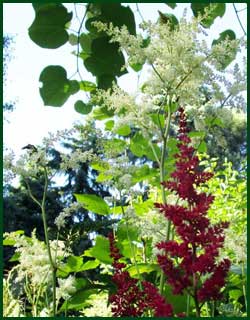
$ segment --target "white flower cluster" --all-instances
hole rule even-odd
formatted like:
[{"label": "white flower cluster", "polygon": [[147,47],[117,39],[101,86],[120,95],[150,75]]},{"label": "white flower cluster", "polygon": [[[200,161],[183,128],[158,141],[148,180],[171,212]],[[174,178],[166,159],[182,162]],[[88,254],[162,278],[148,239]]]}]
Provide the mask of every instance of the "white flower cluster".
[{"label": "white flower cluster", "polygon": [[234,257],[235,259],[234,264],[239,264],[244,263],[246,266],[247,260],[247,235],[246,231],[241,234],[236,234],[233,230],[229,229],[225,232],[226,237],[225,238],[224,250],[228,250],[234,253]]},{"label": "white flower cluster", "polygon": [[[180,19],[178,26],[172,29],[171,25],[162,23],[143,22],[140,26],[145,34],[147,34],[150,40],[147,46],[143,46],[143,39],[141,35],[136,36],[130,35],[125,26],[120,29],[109,24],[108,26],[100,22],[96,22],[95,25],[98,29],[103,30],[111,37],[111,42],[118,42],[120,46],[129,56],[129,61],[133,60],[135,64],[147,62],[152,69],[150,76],[143,85],[143,92],[151,97],[151,107],[152,105],[152,96],[162,94],[162,90],[171,95],[176,94],[180,99],[180,103],[199,105],[203,98],[203,94],[199,91],[202,85],[208,85],[212,87],[214,95],[218,94],[217,91],[221,94],[221,76],[226,83],[228,76],[228,72],[222,70],[222,65],[224,61],[234,57],[235,53],[239,50],[240,46],[244,46],[244,40],[232,40],[226,39],[224,41],[212,46],[208,46],[205,33],[199,25],[200,20],[205,17],[200,16],[188,22],[185,17]],[[123,106],[126,110],[126,116],[134,109],[136,114],[140,108],[135,105],[133,98],[131,102],[129,95],[114,87],[111,99],[106,99],[104,91],[100,93],[100,97],[104,94],[105,105],[109,108],[120,111]],[[237,95],[245,86],[246,78],[244,74],[240,81],[235,81],[231,84],[229,92],[233,95]],[[234,71],[236,78],[239,73],[239,68],[236,66]],[[212,6],[206,10],[204,16],[208,15],[210,10],[213,10]],[[143,123],[147,123],[146,118]]]},{"label": "white flower cluster", "polygon": [[15,157],[13,152],[11,150],[10,152],[5,154],[4,157],[4,169],[5,173],[8,177],[12,179],[17,176],[21,176],[25,178],[30,177],[36,177],[37,173],[41,172],[41,168],[46,166],[48,162],[49,161],[47,157],[46,152],[44,149],[38,149],[37,151],[33,152],[29,150],[29,151],[24,154],[21,155],[19,159],[15,161]]},{"label": "white flower cluster", "polygon": [[55,147],[55,146],[58,142],[66,139],[70,136],[76,132],[75,128],[73,128],[69,130],[68,129],[60,130],[58,130],[54,133],[49,132],[48,135],[48,137],[43,138],[42,143],[45,147],[45,149],[51,148]]},{"label": "white flower cluster", "polygon": [[76,291],[76,280],[74,276],[70,275],[65,279],[58,278],[58,281],[59,287],[56,288],[56,294],[58,302],[62,297],[64,300],[68,300]]},{"label": "white flower cluster", "polygon": [[82,204],[77,202],[73,202],[69,207],[63,209],[56,218],[55,220],[55,224],[59,230],[64,227],[65,227],[66,219],[67,218],[71,216],[72,214],[73,213],[79,209],[82,208]]},{"label": "white flower cluster", "polygon": [[82,314],[86,317],[112,317],[111,306],[112,305],[108,305],[108,294],[104,292],[101,293],[92,295],[91,295],[89,299],[88,300],[92,305],[91,307],[83,309]]},{"label": "white flower cluster", "polygon": [[85,151],[80,150],[82,149],[77,149],[74,151],[69,155],[65,154],[61,154],[62,161],[60,167],[61,169],[66,171],[70,168],[72,169],[76,169],[80,168],[81,164],[86,162],[95,160],[96,156],[93,152],[93,150],[92,149]]},{"label": "white flower cluster", "polygon": [[10,290],[8,280],[4,279],[3,280],[3,316],[6,317],[24,317],[23,310],[23,305],[22,301],[19,300],[14,298]]},{"label": "white flower cluster", "polygon": [[[36,238],[35,229],[32,233],[31,238],[27,238],[25,235],[21,235],[15,232],[9,233],[5,233],[4,236],[7,239],[15,242],[16,251],[20,254],[19,260],[18,271],[18,276],[15,281],[19,282],[23,280],[28,275],[29,280],[34,287],[38,287],[41,283],[46,284],[51,283],[52,279],[51,269],[47,249],[45,243],[40,241]],[[52,254],[52,257],[55,261],[55,258],[60,259],[70,254],[68,250],[66,250],[63,242],[54,240],[50,242]]]}]

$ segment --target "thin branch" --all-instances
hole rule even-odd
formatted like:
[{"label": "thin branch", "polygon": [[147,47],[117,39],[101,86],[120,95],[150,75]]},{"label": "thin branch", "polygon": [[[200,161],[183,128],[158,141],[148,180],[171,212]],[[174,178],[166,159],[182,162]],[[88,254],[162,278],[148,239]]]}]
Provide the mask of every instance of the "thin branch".
[{"label": "thin branch", "polygon": [[86,7],[86,9],[83,17],[80,23],[80,24],[77,34],[77,53],[76,57],[77,61],[77,70],[76,72],[79,76],[81,81],[83,81],[83,80],[80,73],[79,68],[79,61],[80,45],[80,37],[82,26],[87,14],[89,7],[89,3]]},{"label": "thin branch", "polygon": [[156,69],[153,63],[149,64],[151,65],[154,71],[161,81],[165,84],[165,82],[161,75],[159,73]]},{"label": "thin branch", "polygon": [[136,8],[139,15],[143,22],[145,21],[143,17],[139,8],[138,3],[136,3]]},{"label": "thin branch", "polygon": [[232,95],[230,92],[228,95],[221,104],[220,107],[222,108],[228,100]]},{"label": "thin branch", "polygon": [[235,5],[233,2],[233,7],[237,18],[243,32],[246,37],[247,34],[242,24],[238,14],[239,10],[238,12]]}]

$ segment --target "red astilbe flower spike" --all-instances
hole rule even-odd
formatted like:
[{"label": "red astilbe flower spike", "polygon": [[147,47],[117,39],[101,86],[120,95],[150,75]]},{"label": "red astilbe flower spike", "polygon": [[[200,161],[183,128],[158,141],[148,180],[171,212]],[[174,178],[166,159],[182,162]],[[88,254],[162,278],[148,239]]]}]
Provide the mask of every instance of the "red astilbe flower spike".
[{"label": "red astilbe flower spike", "polygon": [[[219,254],[219,248],[223,248],[224,238],[224,229],[228,227],[228,223],[224,222],[215,225],[211,225],[209,219],[206,215],[209,208],[214,199],[214,197],[203,192],[197,192],[195,188],[210,179],[213,175],[212,173],[202,172],[199,167],[199,159],[195,154],[195,150],[190,144],[191,140],[187,134],[188,132],[186,118],[183,107],[178,109],[180,117],[178,136],[179,142],[177,145],[179,149],[179,153],[175,155],[176,159],[176,169],[171,175],[172,181],[161,183],[171,191],[175,191],[180,198],[187,201],[187,206],[162,204],[156,203],[155,205],[164,216],[173,223],[175,229],[180,241],[165,241],[157,244],[157,248],[163,252],[157,255],[159,265],[166,275],[168,283],[172,286],[173,293],[181,295],[186,288],[191,294],[197,303],[209,300],[214,300],[221,297],[220,291],[225,283],[225,278],[230,267],[230,261],[226,258],[218,264],[216,260]],[[207,280],[202,284],[202,276],[207,275]]]},{"label": "red astilbe flower spike", "polygon": [[154,285],[146,281],[141,282],[142,289],[139,288],[139,283],[137,279],[131,278],[128,272],[123,270],[127,265],[118,261],[123,257],[120,253],[115,243],[115,239],[113,233],[108,234],[110,245],[110,255],[113,259],[114,274],[112,278],[117,287],[117,292],[109,297],[112,304],[112,310],[113,316],[119,316],[124,317],[126,316],[139,317],[149,310],[153,311],[155,317],[169,317],[173,315],[173,309],[171,305],[166,302],[164,298],[159,294],[158,289],[154,287]]}]

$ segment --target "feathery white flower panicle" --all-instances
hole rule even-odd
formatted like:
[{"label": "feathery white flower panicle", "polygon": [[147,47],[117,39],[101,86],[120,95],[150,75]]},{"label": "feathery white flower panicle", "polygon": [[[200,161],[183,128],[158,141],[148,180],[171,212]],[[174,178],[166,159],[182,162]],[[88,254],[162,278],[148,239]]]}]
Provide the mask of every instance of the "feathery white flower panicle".
[{"label": "feathery white flower panicle", "polygon": [[96,159],[96,155],[93,153],[93,149],[88,150],[86,151],[82,151],[81,149],[77,149],[68,155],[69,154],[61,154],[61,157],[62,161],[60,165],[61,170],[67,171],[69,168],[74,169],[79,169],[82,163],[89,162],[87,161],[92,161]]},{"label": "feathery white flower panicle", "polygon": [[83,205],[81,203],[75,202],[68,207],[63,209],[56,218],[55,220],[55,224],[59,230],[65,227],[66,219],[67,218],[69,217],[75,212],[79,209],[83,207]]},{"label": "feathery white flower panicle", "polygon": [[[200,86],[208,84],[208,82],[211,87],[216,75],[223,77],[224,81],[227,79],[227,71],[222,69],[225,59],[229,59],[237,53],[244,44],[244,39],[229,40],[227,37],[225,40],[213,45],[208,45],[206,38],[207,35],[198,23],[213,9],[212,5],[205,10],[204,16],[193,17],[189,22],[184,15],[180,20],[178,25],[174,29],[168,24],[145,22],[141,23],[140,27],[150,40],[147,45],[143,45],[143,39],[141,35],[136,36],[130,35],[125,26],[120,29],[111,24],[107,25],[100,22],[94,22],[95,26],[99,29],[106,32],[111,38],[110,42],[118,42],[121,49],[127,53],[129,62],[135,64],[143,64],[146,60],[146,64],[150,66],[151,70],[150,74],[143,86],[143,93],[151,97],[160,94],[164,91],[166,94],[179,96],[179,103],[200,105],[203,99],[203,96],[200,91]],[[104,100],[108,108],[120,111],[123,105],[128,112],[132,111],[131,107],[138,111],[139,107],[135,106],[134,102],[129,101],[128,95],[113,87],[113,93],[107,93],[113,97],[113,103],[105,98],[104,91]],[[220,89],[221,81],[217,78],[217,86],[213,87],[215,95]],[[234,94],[237,94],[240,90],[233,88]]]},{"label": "feathery white flower panicle", "polygon": [[[15,280],[18,282],[25,278],[27,274],[29,279],[29,280],[34,286],[38,286],[42,283],[47,284],[52,284],[52,276],[50,263],[46,246],[44,242],[38,240],[35,235],[36,231],[34,230],[32,233],[31,238],[29,238],[24,235],[19,234],[15,232],[7,233],[4,234],[4,238],[15,242],[14,247],[16,247],[16,252],[20,254],[19,259],[18,272],[18,276]],[[50,241],[51,251],[53,260],[57,259],[56,264],[64,257],[69,255],[70,253],[69,249],[66,249],[63,241],[52,240],[54,241]]]},{"label": "feathery white flower panicle", "polygon": [[64,300],[68,300],[76,291],[76,279],[72,274],[65,279],[62,279],[58,278],[58,281],[59,287],[57,287],[56,295],[58,302],[62,297]]}]

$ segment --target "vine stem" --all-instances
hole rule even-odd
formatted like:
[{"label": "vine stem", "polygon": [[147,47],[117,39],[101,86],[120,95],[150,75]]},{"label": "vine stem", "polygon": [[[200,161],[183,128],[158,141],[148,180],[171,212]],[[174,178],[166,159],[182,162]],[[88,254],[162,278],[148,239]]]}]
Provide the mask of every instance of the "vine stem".
[{"label": "vine stem", "polygon": [[240,11],[242,11],[242,10],[238,11],[236,8],[235,3],[233,3],[233,7],[238,21],[243,32],[246,37],[247,34],[242,24],[238,14]]}]

